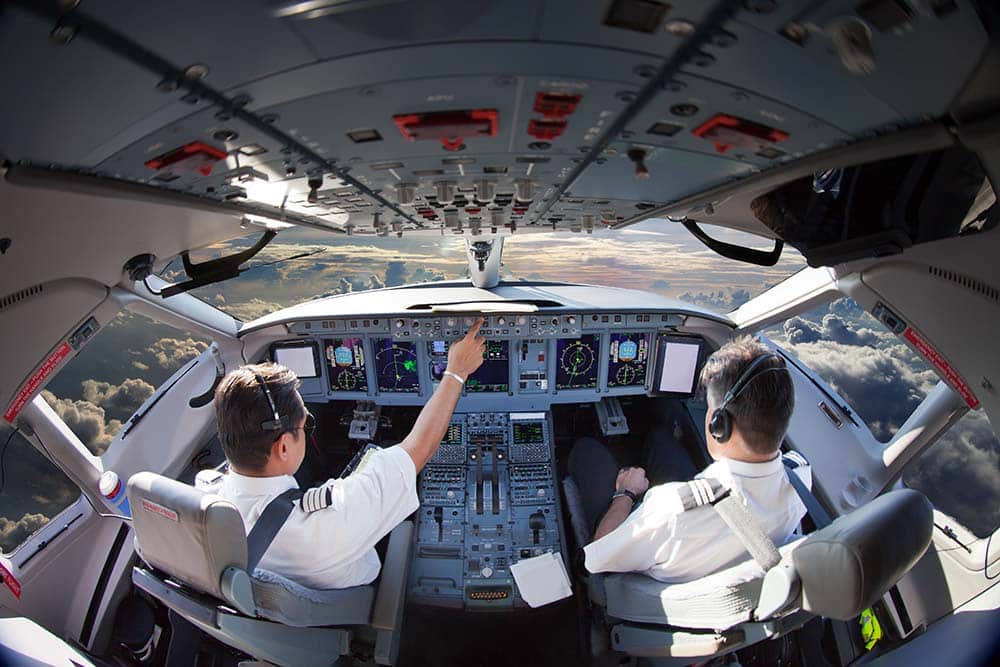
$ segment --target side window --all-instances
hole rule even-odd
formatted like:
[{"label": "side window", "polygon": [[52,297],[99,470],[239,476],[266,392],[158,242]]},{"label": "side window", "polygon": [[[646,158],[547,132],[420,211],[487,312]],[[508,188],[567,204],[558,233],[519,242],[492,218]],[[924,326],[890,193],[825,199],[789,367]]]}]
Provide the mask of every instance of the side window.
[{"label": "side window", "polygon": [[902,478],[905,485],[922,492],[938,510],[952,517],[979,538],[986,538],[1000,527],[1000,443],[986,415],[981,409],[967,414],[957,422],[938,440],[907,466]]},{"label": "side window", "polygon": [[109,323],[59,372],[42,393],[43,397],[91,452],[99,456],[104,452],[123,424],[146,399],[183,364],[207,349],[209,341],[197,335],[162,324],[140,315],[123,310]]},{"label": "side window", "polygon": [[11,553],[32,535],[75,501],[81,492],[69,478],[40,453],[16,430],[5,425],[0,430],[0,552],[7,554]]},{"label": "side window", "polygon": [[887,443],[940,379],[928,364],[852,299],[845,297],[783,322],[783,327],[764,332],[773,340],[795,356],[807,367],[818,375],[840,395],[863,420],[877,440]]}]

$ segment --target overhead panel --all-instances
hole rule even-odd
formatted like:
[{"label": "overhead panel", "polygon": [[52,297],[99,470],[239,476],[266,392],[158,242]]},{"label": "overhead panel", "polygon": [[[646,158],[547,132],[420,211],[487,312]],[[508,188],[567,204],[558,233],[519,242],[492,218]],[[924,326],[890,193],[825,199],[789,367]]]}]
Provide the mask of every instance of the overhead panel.
[{"label": "overhead panel", "polygon": [[235,3],[180,0],[163,3],[133,2],[129,0],[102,0],[84,4],[83,8],[92,16],[106,22],[152,51],[181,67],[197,63],[208,64],[207,82],[221,90],[311,62],[316,57],[304,42],[296,36],[294,27],[273,17],[271,3],[254,0]]},{"label": "overhead panel", "polygon": [[[469,43],[485,40],[536,40],[535,28],[537,17],[543,10],[545,3],[534,0],[509,0],[501,3],[490,0],[463,0],[459,2],[441,2],[437,0],[390,0],[371,3],[355,3],[355,8],[312,19],[305,18],[305,14],[281,19],[294,28],[320,60],[334,59],[357,53],[372,52],[411,45],[455,42],[455,50],[451,57],[462,58],[459,54],[476,47]],[[404,69],[408,64],[401,57],[397,64]]]},{"label": "overhead panel", "polygon": [[5,7],[0,15],[0,79],[4,82],[0,107],[0,154],[12,159],[27,159],[73,165],[83,164],[90,151],[126,129],[139,118],[152,113],[167,101],[155,90],[156,78],[140,67],[117,57],[90,41],[77,37],[64,44],[51,38],[52,25],[27,13]]}]

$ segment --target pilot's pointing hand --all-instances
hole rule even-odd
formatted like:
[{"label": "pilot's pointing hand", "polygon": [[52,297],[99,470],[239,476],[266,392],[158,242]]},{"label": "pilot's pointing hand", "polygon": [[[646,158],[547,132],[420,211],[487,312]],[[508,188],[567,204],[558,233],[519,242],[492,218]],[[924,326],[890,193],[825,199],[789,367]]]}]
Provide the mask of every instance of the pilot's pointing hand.
[{"label": "pilot's pointing hand", "polygon": [[465,379],[479,368],[484,361],[485,339],[478,335],[480,329],[484,322],[483,318],[478,318],[463,339],[455,342],[450,347],[448,358],[447,370],[457,374]]}]

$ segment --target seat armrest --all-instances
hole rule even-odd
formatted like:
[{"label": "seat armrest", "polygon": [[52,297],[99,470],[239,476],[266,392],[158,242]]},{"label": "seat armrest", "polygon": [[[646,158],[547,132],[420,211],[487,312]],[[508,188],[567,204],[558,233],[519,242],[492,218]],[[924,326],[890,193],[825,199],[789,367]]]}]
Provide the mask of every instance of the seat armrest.
[{"label": "seat armrest", "polygon": [[408,576],[412,546],[413,523],[405,520],[391,532],[379,583],[373,612],[372,625],[376,630],[395,630],[399,628]]},{"label": "seat armrest", "polygon": [[799,600],[801,589],[801,584],[798,574],[793,565],[790,558],[786,557],[776,566],[767,572],[764,577],[754,616],[759,621],[767,620],[776,614],[784,610]]},{"label": "seat armrest", "polygon": [[220,583],[220,588],[224,599],[234,606],[240,612],[251,617],[257,616],[257,611],[254,599],[253,587],[249,576],[245,570],[230,566],[223,571]]}]

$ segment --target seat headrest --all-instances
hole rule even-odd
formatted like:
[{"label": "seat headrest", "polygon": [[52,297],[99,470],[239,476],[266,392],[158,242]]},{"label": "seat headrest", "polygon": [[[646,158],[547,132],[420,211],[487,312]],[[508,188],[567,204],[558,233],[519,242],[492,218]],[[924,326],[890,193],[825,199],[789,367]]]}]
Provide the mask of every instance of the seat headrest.
[{"label": "seat headrest", "polygon": [[129,502],[132,509],[137,551],[143,560],[197,590],[225,599],[221,587],[222,572],[230,566],[245,570],[247,562],[247,548],[244,522],[235,506],[218,496],[202,492],[190,486],[150,472],[139,472],[130,478],[127,487]]},{"label": "seat headrest", "polygon": [[908,489],[902,489],[887,493],[807,537],[792,554],[793,561],[802,583],[802,607],[817,615],[840,620],[851,620],[877,600],[909,570],[924,553],[931,540],[933,524],[933,510],[928,500],[921,493]]}]

